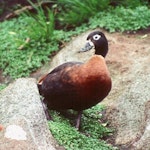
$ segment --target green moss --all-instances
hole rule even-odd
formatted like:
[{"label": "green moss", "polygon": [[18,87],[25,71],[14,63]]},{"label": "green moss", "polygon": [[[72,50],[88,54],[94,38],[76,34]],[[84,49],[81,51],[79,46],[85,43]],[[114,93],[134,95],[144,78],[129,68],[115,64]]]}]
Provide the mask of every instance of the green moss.
[{"label": "green moss", "polygon": [[[22,77],[29,76],[30,73],[34,71],[38,68],[42,66],[43,64],[44,63],[50,60],[49,56],[50,56],[52,52],[58,50],[59,48],[59,39],[61,39],[63,35],[63,34],[62,31],[55,31],[55,36],[58,37],[58,36],[60,37],[56,40],[50,40],[48,43],[46,39],[41,37],[39,38],[34,37],[35,33],[30,25],[35,23],[35,20],[28,16],[24,17],[24,16],[19,17],[19,18],[8,21],[7,21],[0,23],[0,32],[1,30],[0,39],[1,37],[0,44],[0,67],[3,72],[4,75],[8,75],[12,77],[13,78],[17,78]],[[62,33],[60,36],[59,36],[59,33]]]},{"label": "green moss", "polygon": [[83,0],[85,1],[77,0],[72,1],[68,0],[58,0],[57,2],[62,9],[62,13],[59,14],[58,17],[62,24],[63,23],[65,25],[70,25],[74,26],[81,25],[82,22],[88,21],[89,18],[94,16],[96,13],[109,8],[108,6],[110,1],[108,0],[100,0],[102,1],[96,0]]},{"label": "green moss", "polygon": [[81,128],[79,132],[72,124],[72,122],[73,120],[68,119],[63,116],[59,113],[55,111],[50,111],[51,116],[52,114],[53,121],[49,121],[49,127],[53,135],[56,139],[60,145],[64,146],[67,150],[73,149],[74,150],[98,150],[98,149],[103,150],[110,150],[117,149],[108,144],[101,138],[106,137],[112,134],[112,130],[108,128],[104,124],[100,123],[100,120],[102,116],[101,111],[102,111],[104,107],[100,105],[97,105],[97,106],[90,108],[92,109],[85,110],[82,116],[81,124]]},{"label": "green moss", "polygon": [[90,28],[95,28],[99,27],[104,28],[111,32],[120,31],[122,32],[127,31],[135,31],[137,30],[146,28],[150,26],[150,9],[146,6],[139,6],[135,8],[130,9],[132,8],[117,7],[114,9],[110,9],[110,10],[106,12],[107,11],[100,12],[92,18],[91,17],[88,24]]},{"label": "green moss", "polygon": [[0,91],[7,87],[7,85],[5,84],[0,84]]}]

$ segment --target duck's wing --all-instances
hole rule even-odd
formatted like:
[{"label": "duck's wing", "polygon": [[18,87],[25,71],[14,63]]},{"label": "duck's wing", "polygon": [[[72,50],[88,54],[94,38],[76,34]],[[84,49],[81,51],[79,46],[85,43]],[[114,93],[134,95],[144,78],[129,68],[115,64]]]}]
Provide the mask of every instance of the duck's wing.
[{"label": "duck's wing", "polygon": [[38,82],[38,86],[39,88],[45,78],[50,74],[52,74],[60,71],[65,69],[69,67],[71,67],[78,64],[83,64],[80,62],[68,62],[64,63],[60,65],[55,68],[49,73],[42,76]]},{"label": "duck's wing", "polygon": [[70,67],[71,67],[78,64],[83,64],[80,62],[67,62],[65,63],[61,65],[60,65],[52,70],[49,74],[55,73],[62,70],[67,68]]},{"label": "duck's wing", "polygon": [[[68,68],[78,65],[83,64],[80,62],[69,62],[65,63],[61,65],[60,65],[52,70],[51,72],[47,74],[42,77],[41,78],[38,82],[37,87],[38,85],[39,92],[42,96],[43,90],[43,86],[46,87],[44,86],[49,87],[47,86],[51,87],[52,85],[55,85],[55,83],[59,83],[60,82],[59,79],[61,75],[60,71],[61,72],[62,72],[66,70]],[[50,84],[51,86],[49,86]],[[53,84],[52,83],[53,81]],[[42,85],[43,84],[45,85]],[[45,93],[45,90],[44,91]]]},{"label": "duck's wing", "polygon": [[77,89],[72,82],[72,76],[70,76],[69,72],[74,70],[78,68],[82,63],[73,62],[69,62],[61,65],[57,67],[44,77],[42,82],[38,86],[40,94],[43,96],[50,109],[57,109],[61,108],[64,109],[68,108],[72,108],[74,104],[73,104],[77,98]]}]

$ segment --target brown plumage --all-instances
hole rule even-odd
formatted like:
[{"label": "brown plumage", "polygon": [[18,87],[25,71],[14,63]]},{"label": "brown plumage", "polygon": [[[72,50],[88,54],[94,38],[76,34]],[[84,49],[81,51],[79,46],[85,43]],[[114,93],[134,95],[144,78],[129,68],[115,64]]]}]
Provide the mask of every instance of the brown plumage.
[{"label": "brown plumage", "polygon": [[[90,58],[86,63],[74,62],[68,62],[61,65],[57,67],[52,71],[41,79],[38,84],[40,94],[44,97],[44,101],[47,105],[49,109],[60,110],[72,109],[77,111],[81,111],[85,109],[89,108],[95,105],[101,101],[107,96],[111,89],[111,79],[104,58],[107,53],[108,49],[108,44],[107,40],[102,32],[96,31],[95,31],[88,36],[87,40],[90,40],[82,51],[86,51],[92,48],[93,47],[95,47],[95,55]],[[79,127],[79,119],[78,119],[76,127]],[[79,115],[80,119],[81,115]]]}]

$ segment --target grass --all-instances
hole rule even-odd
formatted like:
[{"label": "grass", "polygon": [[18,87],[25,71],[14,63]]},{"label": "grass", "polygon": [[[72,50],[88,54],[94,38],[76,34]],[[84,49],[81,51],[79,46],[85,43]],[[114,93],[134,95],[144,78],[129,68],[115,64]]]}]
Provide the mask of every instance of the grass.
[{"label": "grass", "polygon": [[[112,13],[111,9],[115,9],[116,6],[120,7],[124,7],[128,12],[128,8],[133,9],[136,11],[136,7],[139,7],[145,5],[145,6],[147,5],[148,7],[149,1],[147,0],[133,0],[135,1],[127,0],[122,1],[120,0],[89,0],[91,1],[85,0],[84,1],[76,0],[72,1],[68,0],[58,0],[57,2],[59,6],[61,9],[61,13],[58,14],[58,18],[59,20],[63,25],[77,27],[75,26],[80,25],[85,22],[87,23],[90,19],[94,17],[94,19],[96,15],[100,13],[103,13],[102,17],[103,16],[104,16],[110,13],[110,14]],[[109,21],[117,20],[113,18],[113,15],[111,15],[112,19]],[[131,17],[126,14],[123,14],[127,17]],[[121,10],[115,12],[119,14]],[[101,20],[101,18],[97,18],[95,19]],[[121,18],[124,16],[120,16]],[[139,12],[134,12],[137,13]]]},{"label": "grass", "polygon": [[62,13],[59,14],[58,17],[60,21],[64,24],[70,25],[74,26],[81,25],[82,22],[88,21],[89,18],[93,16],[98,12],[103,11],[101,10],[107,9],[108,3],[109,5],[109,0],[100,0],[102,1],[96,0],[83,0],[85,1],[76,0],[72,1],[68,0],[58,0],[58,2],[57,2],[62,8]]},{"label": "grass", "polygon": [[0,84],[0,91],[7,87],[7,84]]},{"label": "grass", "polygon": [[53,35],[54,29],[54,23],[55,25],[54,15],[52,11],[52,10],[47,7],[46,6],[45,11],[40,4],[40,0],[38,3],[39,3],[39,6],[38,6],[29,0],[28,1],[32,6],[35,9],[36,13],[37,14],[33,14],[28,11],[25,14],[24,12],[25,17],[28,16],[32,18],[34,23],[35,24],[30,24],[31,27],[30,28],[34,31],[30,32],[32,33],[32,37],[33,39],[37,39],[37,40],[41,39],[41,38],[46,40],[46,42],[49,42],[53,40],[54,34]]},{"label": "grass", "polygon": [[94,28],[99,27],[104,28],[110,32],[114,32],[119,31],[123,32],[126,31],[135,31],[140,29],[144,29],[150,26],[150,9],[146,6],[139,6],[135,8],[130,9],[132,8],[117,7],[114,9],[109,10],[111,11],[105,12],[100,12],[92,18],[91,17],[88,24],[90,28]]},{"label": "grass", "polygon": [[101,111],[104,110],[104,106],[100,105],[96,105],[90,109],[85,110],[82,117],[81,123],[81,130],[79,131],[74,127],[73,122],[64,117],[57,112],[53,111],[50,112],[51,116],[52,114],[53,121],[49,121],[49,127],[53,135],[60,145],[64,146],[66,148],[65,149],[69,150],[71,149],[78,150],[82,149],[83,150],[99,150],[97,149],[104,150],[112,150],[116,149],[104,141],[102,138],[107,137],[111,135],[113,131],[110,129],[106,127],[106,125],[107,123],[104,124],[100,123],[101,118],[102,116]]},{"label": "grass", "polygon": [[65,34],[65,32],[61,30],[59,31],[55,30],[54,33],[57,40],[53,40],[47,41],[47,39],[41,37],[40,39],[36,38],[34,35],[34,31],[32,30],[32,26],[29,25],[35,24],[35,20],[33,18],[26,16],[21,16],[10,21],[6,21],[2,23],[0,23],[0,29],[1,33],[0,38],[1,38],[0,43],[0,58],[1,56],[0,63],[0,67],[3,71],[3,75],[8,75],[15,79],[16,78],[22,77],[29,76],[30,73],[34,71],[38,68],[42,66],[45,62],[49,61],[51,59],[49,57],[52,52],[58,50],[59,48],[59,43],[63,37],[66,42],[71,35],[72,34]]},{"label": "grass", "polygon": [[[4,75],[9,75],[13,78],[17,78],[27,76],[33,71],[34,71],[38,68],[44,63],[49,60],[48,57],[50,53],[56,50],[58,50],[58,43],[53,41],[52,41],[48,43],[45,42],[45,39],[41,39],[40,41],[37,41],[30,36],[31,34],[29,26],[34,23],[32,18],[26,17],[19,17],[21,18],[14,19],[10,21],[6,21],[0,24],[1,35],[0,48],[0,57],[1,55],[0,67],[3,71]],[[28,41],[28,42],[25,41],[29,40]],[[13,25],[16,24],[15,26]]]}]

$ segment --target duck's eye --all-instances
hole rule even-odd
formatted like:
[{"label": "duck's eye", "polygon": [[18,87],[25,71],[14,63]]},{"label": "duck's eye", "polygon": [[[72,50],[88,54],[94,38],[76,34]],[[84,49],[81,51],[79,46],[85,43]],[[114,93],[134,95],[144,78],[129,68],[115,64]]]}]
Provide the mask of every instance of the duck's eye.
[{"label": "duck's eye", "polygon": [[99,40],[101,37],[101,35],[97,34],[93,36],[94,41],[95,40]]}]

